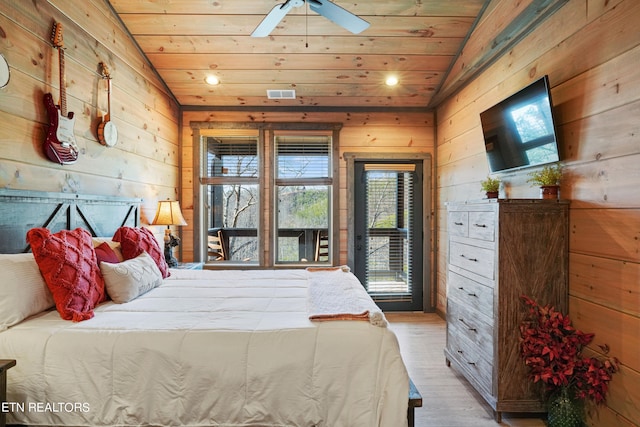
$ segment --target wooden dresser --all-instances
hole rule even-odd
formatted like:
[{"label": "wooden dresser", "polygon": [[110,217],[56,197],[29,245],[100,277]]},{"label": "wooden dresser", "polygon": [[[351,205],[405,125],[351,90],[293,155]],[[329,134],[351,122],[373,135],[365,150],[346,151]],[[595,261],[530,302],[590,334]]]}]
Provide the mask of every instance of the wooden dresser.
[{"label": "wooden dresser", "polygon": [[501,421],[501,412],[545,412],[540,387],[526,378],[527,370],[520,355],[519,342],[519,325],[526,316],[526,308],[519,296],[528,295],[543,305],[550,304],[563,311],[567,310],[568,290],[568,201],[533,199],[488,199],[448,204],[449,253],[447,279],[447,341],[445,352],[447,364],[458,369],[495,411],[496,420]]}]

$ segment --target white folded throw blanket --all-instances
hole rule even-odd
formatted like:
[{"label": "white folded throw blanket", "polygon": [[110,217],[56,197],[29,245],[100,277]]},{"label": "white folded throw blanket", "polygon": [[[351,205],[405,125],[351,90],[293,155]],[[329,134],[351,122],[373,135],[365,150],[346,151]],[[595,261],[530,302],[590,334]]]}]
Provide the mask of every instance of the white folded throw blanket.
[{"label": "white folded throw blanket", "polygon": [[309,290],[308,299],[309,319],[313,321],[346,320],[365,320],[376,326],[383,327],[387,326],[386,318],[380,309],[370,297],[356,276],[351,273],[348,266],[333,268],[309,268]]}]

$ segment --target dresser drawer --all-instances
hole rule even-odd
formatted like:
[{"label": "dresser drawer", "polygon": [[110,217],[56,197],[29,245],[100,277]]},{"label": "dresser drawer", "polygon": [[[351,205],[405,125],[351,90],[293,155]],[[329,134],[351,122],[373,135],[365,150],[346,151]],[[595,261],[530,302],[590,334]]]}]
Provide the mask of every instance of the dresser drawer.
[{"label": "dresser drawer", "polygon": [[474,351],[479,353],[488,360],[492,360],[493,356],[493,321],[487,322],[484,318],[480,316],[476,310],[458,303],[451,299],[448,299],[447,308],[447,327],[450,332],[455,331],[455,334],[462,336],[471,343]]},{"label": "dresser drawer", "polygon": [[469,217],[468,212],[460,211],[453,211],[448,213],[449,219],[448,223],[449,227],[449,235],[454,236],[468,237],[469,233]]},{"label": "dresser drawer", "polygon": [[475,351],[473,344],[464,337],[460,335],[454,330],[448,330],[447,339],[447,347],[449,356],[458,364],[465,373],[467,377],[471,377],[482,387],[489,393],[492,394],[493,365],[490,360],[482,356],[479,352]]},{"label": "dresser drawer", "polygon": [[448,275],[448,283],[447,296],[466,306],[474,307],[479,313],[487,318],[487,321],[491,322],[494,316],[493,297],[493,289],[454,272],[449,270]]},{"label": "dresser drawer", "polygon": [[469,220],[468,229],[469,237],[482,240],[491,241],[495,241],[495,222],[496,214],[492,211],[489,212],[485,211],[480,211],[476,212],[469,212],[468,216]]},{"label": "dresser drawer", "polygon": [[494,271],[495,251],[491,249],[482,248],[458,242],[451,241],[449,251],[449,262],[454,265],[482,276],[490,279],[494,279]]}]

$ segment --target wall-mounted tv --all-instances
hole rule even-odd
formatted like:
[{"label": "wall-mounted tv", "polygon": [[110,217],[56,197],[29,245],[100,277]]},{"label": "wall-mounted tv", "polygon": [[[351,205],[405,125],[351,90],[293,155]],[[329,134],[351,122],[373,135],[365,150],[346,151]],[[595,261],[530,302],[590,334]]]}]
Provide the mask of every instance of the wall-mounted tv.
[{"label": "wall-mounted tv", "polygon": [[495,172],[528,167],[560,161],[559,150],[552,112],[552,104],[548,76],[545,76],[480,114],[487,158],[491,172]]}]

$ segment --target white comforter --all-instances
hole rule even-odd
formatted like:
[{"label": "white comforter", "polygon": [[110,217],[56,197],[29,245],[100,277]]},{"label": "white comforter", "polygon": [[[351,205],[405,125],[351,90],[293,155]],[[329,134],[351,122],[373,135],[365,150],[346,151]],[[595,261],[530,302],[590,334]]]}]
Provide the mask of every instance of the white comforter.
[{"label": "white comforter", "polygon": [[152,425],[156,426],[259,426],[394,427],[405,426],[408,395],[408,376],[400,355],[396,336],[388,329],[363,321],[310,322],[307,301],[310,276],[316,274],[304,270],[216,271],[172,270],[172,276],[159,287],[126,304],[105,303],[97,308],[94,319],[77,323],[61,320],[56,311],[45,312],[0,333],[0,358],[17,358],[17,365],[8,372],[8,422],[29,425],[112,426]]}]

